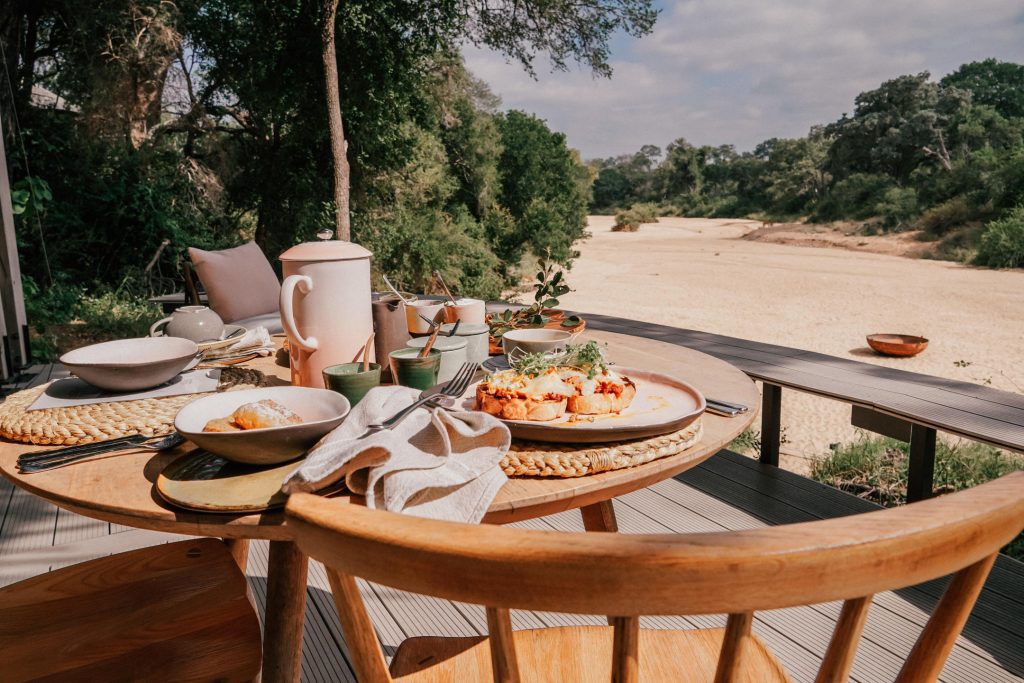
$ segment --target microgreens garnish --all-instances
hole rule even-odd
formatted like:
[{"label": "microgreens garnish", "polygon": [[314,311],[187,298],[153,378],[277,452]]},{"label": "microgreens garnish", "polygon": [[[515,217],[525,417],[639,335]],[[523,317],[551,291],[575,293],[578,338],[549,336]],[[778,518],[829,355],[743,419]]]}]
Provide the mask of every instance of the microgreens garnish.
[{"label": "microgreens garnish", "polygon": [[568,345],[564,351],[549,353],[537,353],[525,354],[510,363],[511,367],[521,374],[533,376],[537,376],[542,374],[552,367],[572,367],[588,374],[588,378],[592,379],[599,372],[607,372],[608,364],[604,357],[604,351],[594,340],[585,344],[577,345]]}]

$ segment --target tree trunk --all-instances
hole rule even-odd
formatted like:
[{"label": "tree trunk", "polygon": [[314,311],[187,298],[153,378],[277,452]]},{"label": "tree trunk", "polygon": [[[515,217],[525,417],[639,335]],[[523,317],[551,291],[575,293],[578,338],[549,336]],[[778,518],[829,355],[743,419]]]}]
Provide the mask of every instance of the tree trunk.
[{"label": "tree trunk", "polygon": [[336,238],[347,241],[351,239],[349,204],[349,165],[346,152],[347,144],[345,140],[340,100],[340,89],[336,56],[335,35],[335,23],[338,0],[323,0],[322,46],[328,113],[328,118],[334,173],[334,189]]}]

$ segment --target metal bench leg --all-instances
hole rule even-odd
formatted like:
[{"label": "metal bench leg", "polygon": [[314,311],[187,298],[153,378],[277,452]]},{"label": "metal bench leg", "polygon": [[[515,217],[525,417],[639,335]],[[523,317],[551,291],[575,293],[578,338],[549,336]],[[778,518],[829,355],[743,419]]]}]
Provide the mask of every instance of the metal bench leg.
[{"label": "metal bench leg", "polygon": [[913,424],[911,430],[910,448],[908,470],[907,501],[912,503],[932,496],[933,490],[934,463],[936,448],[936,429]]},{"label": "metal bench leg", "polygon": [[781,395],[782,387],[767,383],[763,383],[762,393],[760,463],[778,466],[781,435]]}]

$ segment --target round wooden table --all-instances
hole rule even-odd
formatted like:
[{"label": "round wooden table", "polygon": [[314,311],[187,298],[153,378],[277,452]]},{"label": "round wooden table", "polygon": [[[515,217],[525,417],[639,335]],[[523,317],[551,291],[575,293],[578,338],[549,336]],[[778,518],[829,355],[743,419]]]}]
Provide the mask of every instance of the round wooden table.
[{"label": "round wooden table", "polygon": [[[226,539],[243,568],[249,539],[270,540],[264,643],[264,681],[297,681],[300,671],[307,560],[291,540],[281,511],[247,514],[201,513],[174,508],[162,501],[155,492],[154,481],[164,467],[192,446],[164,453],[128,452],[42,473],[20,474],[15,467],[18,454],[46,448],[0,441],[0,471],[12,483],[56,505],[85,516],[142,529]],[[649,368],[684,379],[708,396],[750,406],[750,412],[730,419],[705,413],[703,439],[689,450],[632,468],[567,479],[511,479],[499,492],[483,522],[505,524],[579,507],[587,531],[616,531],[611,499],[668,478],[697,465],[725,446],[753,421],[760,398],[752,381],[738,369],[709,355],[671,344],[609,332],[592,332],[583,337],[608,343],[608,357],[620,365]],[[286,383],[289,371],[268,358],[248,364]]]}]

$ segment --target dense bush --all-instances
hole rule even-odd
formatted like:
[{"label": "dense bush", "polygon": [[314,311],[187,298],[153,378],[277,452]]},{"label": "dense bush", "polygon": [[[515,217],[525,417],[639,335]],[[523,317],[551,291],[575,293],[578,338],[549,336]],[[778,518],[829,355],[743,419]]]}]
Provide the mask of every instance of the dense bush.
[{"label": "dense bush", "polygon": [[998,268],[1013,268],[1024,267],[1024,205],[1011,211],[1003,218],[989,222],[982,233],[975,262],[980,265]]},{"label": "dense bush", "polygon": [[976,212],[965,197],[955,197],[926,211],[922,214],[918,222],[919,227],[928,234],[937,237],[943,236],[950,231],[974,219]]},{"label": "dense bush", "polygon": [[893,180],[886,175],[867,173],[855,173],[836,183],[831,189],[827,198],[817,210],[816,216],[826,220],[844,218],[863,220],[875,215],[877,207],[889,189],[893,189]]},{"label": "dense bush", "polygon": [[882,220],[884,227],[891,229],[901,228],[918,213],[918,205],[917,192],[912,188],[906,188],[892,187],[885,191],[881,200],[875,205],[875,212]]},{"label": "dense bush", "polygon": [[648,223],[657,223],[661,211],[658,206],[652,203],[639,203],[634,205],[629,209],[618,213],[615,217],[615,223],[612,228],[612,231],[621,232],[634,232],[638,230],[641,224]]}]

